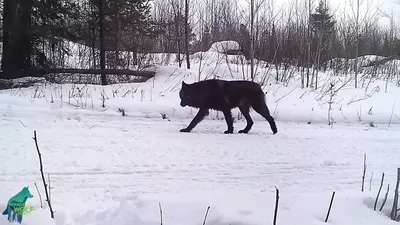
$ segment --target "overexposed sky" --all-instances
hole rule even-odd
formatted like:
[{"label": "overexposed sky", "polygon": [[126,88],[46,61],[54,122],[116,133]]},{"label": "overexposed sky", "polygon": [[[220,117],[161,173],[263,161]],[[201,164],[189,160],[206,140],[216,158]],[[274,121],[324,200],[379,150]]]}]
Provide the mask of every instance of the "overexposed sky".
[{"label": "overexposed sky", "polygon": [[[343,21],[350,20],[354,22],[355,16],[353,12],[356,8],[357,1],[360,3],[360,19],[359,17],[360,24],[364,25],[366,21],[373,24],[374,20],[378,19],[378,24],[387,28],[390,28],[390,17],[393,16],[394,26],[394,31],[396,36],[400,36],[400,0],[326,0],[336,18],[339,23]],[[273,15],[269,14],[269,10],[267,16],[274,16],[279,21],[284,24],[285,23],[285,19],[289,11],[299,10],[297,13],[301,15],[306,11],[308,1],[313,2],[313,12],[317,6],[320,0],[255,0],[256,3],[262,3],[263,8],[268,10],[273,5]],[[249,22],[249,13],[250,0],[231,0],[234,4],[236,3],[240,4],[239,9],[243,18],[241,18]],[[192,13],[196,11],[200,5],[209,3],[213,0],[190,0],[190,4],[192,5]],[[198,13],[194,13],[193,21],[198,21]],[[163,2],[166,0],[157,0]],[[195,27],[196,30],[199,27]]]},{"label": "overexposed sky", "polygon": [[[367,13],[371,14],[378,13],[379,18],[379,23],[384,26],[389,26],[391,20],[386,16],[392,16],[395,23],[399,24],[400,20],[399,14],[400,12],[400,0],[359,0],[361,5],[360,10],[361,17]],[[357,0],[330,0],[329,3],[333,8],[338,8],[339,15],[345,11],[350,14],[353,14],[350,5],[352,4],[356,6]]]},{"label": "overexposed sky", "polygon": [[[359,0],[360,4],[360,21],[364,18],[370,18],[374,14],[379,13],[379,23],[384,26],[389,26],[391,19],[383,17],[386,13],[389,17],[393,13],[394,22],[400,26],[400,0]],[[354,11],[358,0],[327,0],[328,4],[331,6],[332,10],[336,12],[335,15],[338,20],[341,20],[346,13],[350,18],[354,18],[351,6],[352,4],[354,7]],[[282,7],[286,8],[293,4],[296,1],[301,5],[305,5],[308,0],[256,0],[257,1],[263,1],[269,4],[274,1],[277,10]],[[248,2],[251,0],[239,0],[241,5],[248,6]],[[310,0],[313,1],[314,9],[318,4],[319,0]]]}]

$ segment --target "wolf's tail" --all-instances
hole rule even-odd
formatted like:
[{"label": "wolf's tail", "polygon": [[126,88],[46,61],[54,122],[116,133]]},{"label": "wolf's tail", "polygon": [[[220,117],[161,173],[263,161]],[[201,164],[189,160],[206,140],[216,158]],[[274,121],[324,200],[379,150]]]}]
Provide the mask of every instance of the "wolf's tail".
[{"label": "wolf's tail", "polygon": [[4,215],[8,215],[8,205],[7,207],[3,213],[1,214]]}]

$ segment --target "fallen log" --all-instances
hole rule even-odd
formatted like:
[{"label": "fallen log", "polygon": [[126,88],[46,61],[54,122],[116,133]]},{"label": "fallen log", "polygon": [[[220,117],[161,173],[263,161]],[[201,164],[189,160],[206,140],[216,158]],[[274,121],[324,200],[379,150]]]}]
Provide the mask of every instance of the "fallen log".
[{"label": "fallen log", "polygon": [[[31,68],[33,69],[28,69],[16,71],[9,71],[5,72],[1,71],[0,74],[0,78],[7,79],[12,79],[26,77],[42,77],[47,74],[60,74],[64,73],[77,74],[94,74],[98,75],[103,73],[101,69],[85,69],[63,68],[59,68],[41,69]],[[141,77],[151,78],[155,76],[156,72],[152,71],[140,71],[124,69],[105,69],[105,75],[127,75]]]}]

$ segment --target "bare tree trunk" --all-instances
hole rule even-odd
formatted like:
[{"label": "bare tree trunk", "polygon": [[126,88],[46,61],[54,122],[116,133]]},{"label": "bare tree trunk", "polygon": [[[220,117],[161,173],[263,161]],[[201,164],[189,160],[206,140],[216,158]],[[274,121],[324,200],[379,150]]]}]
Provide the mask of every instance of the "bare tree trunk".
[{"label": "bare tree trunk", "polygon": [[189,50],[189,23],[188,19],[189,15],[189,0],[185,0],[185,47],[186,57],[187,69],[190,69],[190,65]]},{"label": "bare tree trunk", "polygon": [[92,40],[92,54],[93,60],[92,58],[93,62],[93,69],[96,69],[96,42],[95,29],[92,30],[93,35]]},{"label": "bare tree trunk", "polygon": [[[323,48],[322,44],[323,42],[323,31],[320,31],[319,34],[316,52],[315,54],[316,54],[314,62],[314,67],[311,79],[311,87],[314,87],[316,91],[318,87],[318,74],[320,67],[320,59]],[[314,82],[314,78],[315,80],[315,85]],[[322,30],[324,29],[322,26]]]},{"label": "bare tree trunk", "polygon": [[105,53],[104,38],[105,40],[104,33],[104,13],[103,8],[104,0],[99,0],[99,18],[100,26],[99,30],[100,36],[100,66],[102,71],[101,78],[101,85],[107,85],[107,80],[105,72]]},{"label": "bare tree trunk", "polygon": [[[310,23],[308,23],[307,28],[307,34],[308,38],[307,39],[307,70],[306,83],[306,87],[309,87],[310,83],[310,75],[311,57],[311,27]],[[310,20],[311,10],[311,0],[308,0],[308,20]]]},{"label": "bare tree trunk", "polygon": [[250,15],[251,19],[250,26],[250,54],[251,72],[251,80],[254,81],[254,0],[251,0],[251,10]]},{"label": "bare tree trunk", "polygon": [[358,84],[358,66],[359,48],[359,14],[360,4],[360,0],[357,0],[356,17],[355,28],[356,26],[356,45],[355,62],[354,66],[355,72],[355,88],[357,88]]},{"label": "bare tree trunk", "polygon": [[120,31],[119,20],[118,15],[119,17],[119,10],[118,5],[115,0],[114,3],[114,31],[115,49],[115,61],[113,66],[116,70],[118,68],[121,63],[120,62],[119,57],[120,59],[119,42],[119,35]]},{"label": "bare tree trunk", "polygon": [[[1,63],[1,69],[4,71],[9,71],[26,69],[32,66],[32,62],[33,38],[31,30],[31,18],[33,7],[33,0],[3,0],[2,8],[3,20],[3,41],[2,39],[3,49]],[[7,77],[0,77],[5,79],[16,78],[12,73],[6,73]]]},{"label": "bare tree trunk", "polygon": [[[94,70],[95,69],[97,68],[96,55],[96,26],[92,26],[92,30],[91,28],[92,34],[92,54],[93,60],[92,58],[93,65],[92,65]],[[91,14],[93,11],[94,5],[89,6],[91,7]]]}]

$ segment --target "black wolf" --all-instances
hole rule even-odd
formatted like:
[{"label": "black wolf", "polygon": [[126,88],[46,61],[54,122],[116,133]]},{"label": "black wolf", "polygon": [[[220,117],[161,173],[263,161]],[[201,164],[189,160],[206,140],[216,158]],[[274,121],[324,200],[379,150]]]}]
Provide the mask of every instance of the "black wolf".
[{"label": "black wolf", "polygon": [[213,79],[197,82],[192,84],[188,84],[183,81],[179,95],[181,100],[180,105],[183,107],[188,106],[196,108],[199,108],[198,113],[187,127],[179,131],[182,132],[189,132],[209,114],[209,109],[212,109],[223,112],[227,125],[227,129],[224,133],[226,134],[233,133],[233,121],[231,111],[231,109],[238,107],[248,123],[243,130],[239,130],[239,133],[248,133],[252,127],[254,123],[249,113],[251,107],[268,121],[273,134],[277,134],[277,128],[274,119],[270,114],[269,110],[265,102],[265,95],[262,90],[260,85],[254,82],[242,80],[232,81]]}]

